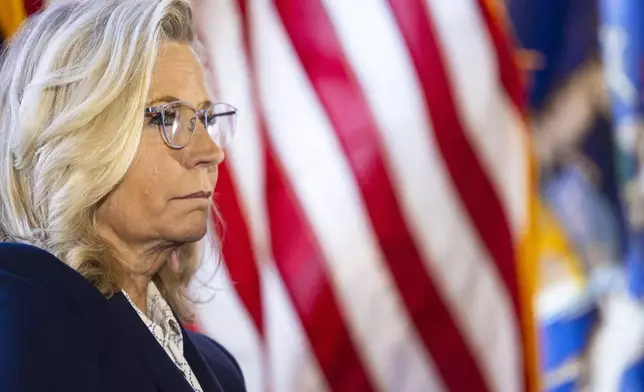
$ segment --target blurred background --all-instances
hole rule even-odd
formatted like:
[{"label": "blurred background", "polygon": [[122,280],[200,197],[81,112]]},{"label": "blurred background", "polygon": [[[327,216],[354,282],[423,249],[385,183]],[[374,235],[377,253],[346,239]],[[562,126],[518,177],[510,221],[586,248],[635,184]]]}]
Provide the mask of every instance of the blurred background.
[{"label": "blurred background", "polygon": [[[193,327],[217,339],[236,356],[244,372],[249,392],[370,391],[644,391],[644,174],[641,170],[644,36],[644,2],[632,0],[194,0],[196,25],[212,94],[240,108],[237,136],[222,167],[215,197],[224,219],[223,261],[210,254],[194,284],[198,323]],[[26,17],[49,4],[32,0],[0,0],[0,33],[6,42]]]}]

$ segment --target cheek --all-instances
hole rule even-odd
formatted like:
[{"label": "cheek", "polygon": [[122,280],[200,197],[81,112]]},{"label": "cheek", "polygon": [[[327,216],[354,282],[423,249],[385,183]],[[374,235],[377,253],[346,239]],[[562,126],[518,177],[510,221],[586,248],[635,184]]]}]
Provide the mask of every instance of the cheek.
[{"label": "cheek", "polygon": [[142,198],[153,200],[158,198],[168,191],[169,188],[180,173],[180,165],[172,154],[173,151],[166,146],[157,132],[144,132],[137,157],[128,171],[126,176],[126,180],[132,188],[136,188]]},{"label": "cheek", "polygon": [[142,213],[148,213],[148,218],[156,220],[167,213],[168,205],[173,195],[173,190],[176,189],[179,183],[178,179],[181,173],[177,168],[172,165],[163,165],[162,162],[155,162],[140,176],[134,182],[131,187],[131,196]]},{"label": "cheek", "polygon": [[172,209],[168,207],[168,183],[165,177],[161,174],[162,166],[151,166],[146,170],[135,170],[127,175],[119,185],[108,197],[100,207],[97,216],[99,223],[110,228],[120,238],[127,241],[158,236],[168,225],[168,221],[172,219]]},{"label": "cheek", "polygon": [[159,146],[143,140],[139,153],[119,187],[122,198],[120,203],[122,208],[127,208],[130,213],[143,218],[158,218],[165,210],[170,195],[181,173],[181,168],[178,162],[170,155],[172,151],[163,145]]},{"label": "cheek", "polygon": [[145,202],[152,202],[160,196],[165,187],[163,185],[164,180],[163,175],[163,171],[157,162],[152,162],[149,167],[139,173],[139,175],[136,181],[138,190],[139,197]]}]

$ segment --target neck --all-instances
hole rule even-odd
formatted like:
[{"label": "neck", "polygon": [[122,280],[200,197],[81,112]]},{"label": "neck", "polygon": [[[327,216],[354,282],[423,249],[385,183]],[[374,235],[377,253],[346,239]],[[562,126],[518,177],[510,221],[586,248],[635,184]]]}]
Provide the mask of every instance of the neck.
[{"label": "neck", "polygon": [[125,266],[125,275],[122,288],[141,312],[146,313],[147,309],[147,288],[154,276],[165,263],[170,259],[172,254],[176,254],[179,245],[175,244],[155,242],[156,243],[139,243],[127,242],[122,240],[116,236],[104,235],[103,238],[108,240],[118,259]]},{"label": "neck", "polygon": [[127,277],[123,283],[123,289],[128,295],[132,301],[136,306],[142,313],[147,314],[147,287],[152,278],[144,275],[132,275]]},{"label": "neck", "polygon": [[171,254],[176,252],[176,248],[169,248],[165,247],[161,249],[156,247],[150,250],[146,249],[144,251],[136,253],[136,257],[128,257],[123,260],[127,265],[129,270],[125,277],[122,288],[130,297],[134,303],[143,313],[147,313],[147,288],[154,276],[159,270],[170,258]]}]

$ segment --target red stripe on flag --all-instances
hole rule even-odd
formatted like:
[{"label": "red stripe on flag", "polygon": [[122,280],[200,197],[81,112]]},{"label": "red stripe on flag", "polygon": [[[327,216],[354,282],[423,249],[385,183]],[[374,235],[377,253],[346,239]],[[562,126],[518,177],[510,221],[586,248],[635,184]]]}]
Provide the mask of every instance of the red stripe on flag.
[{"label": "red stripe on flag", "polygon": [[479,235],[492,257],[510,295],[514,307],[516,319],[520,321],[519,300],[514,249],[510,229],[501,202],[470,144],[459,118],[432,22],[424,2],[413,0],[388,0],[391,6],[408,47],[424,92],[428,112],[432,121],[436,140],[453,183]]},{"label": "red stripe on flag", "polygon": [[257,263],[253,252],[253,248],[247,224],[239,202],[235,185],[231,176],[229,165],[225,162],[219,168],[218,184],[215,199],[219,208],[226,229],[222,241],[224,259],[232,282],[238,294],[250,315],[260,336],[263,337],[264,326],[262,310],[261,289]]},{"label": "red stripe on flag", "polygon": [[510,98],[519,112],[523,113],[525,108],[525,99],[526,101],[525,89],[521,80],[520,74],[512,53],[512,47],[508,38],[508,34],[504,33],[499,22],[499,16],[495,17],[492,13],[490,6],[486,3],[490,0],[477,0],[480,12],[483,17],[486,26],[492,40],[499,68],[500,80]]},{"label": "red stripe on flag", "polygon": [[40,0],[25,0],[24,3],[25,10],[27,15],[28,16],[40,10],[42,6],[42,1]]},{"label": "red stripe on flag", "polygon": [[271,235],[271,242],[277,266],[322,370],[332,391],[337,392],[372,391],[373,388],[365,371],[362,366],[340,310],[325,269],[326,264],[312,231],[281,168],[277,162],[270,145],[266,155],[267,179],[267,198]]},{"label": "red stripe on flag", "polygon": [[347,60],[324,8],[319,1],[275,0],[276,6],[297,53],[325,109],[352,169],[379,243],[406,307],[425,345],[433,357],[447,387],[451,390],[485,390],[485,382],[449,311],[427,271],[405,223],[388,173],[382,158],[383,154],[377,125]]},{"label": "red stripe on flag", "polygon": [[245,0],[237,0],[244,25],[243,33],[245,50],[252,72],[251,78],[253,93],[253,100],[256,105],[263,145],[265,148],[267,205],[272,249],[277,268],[280,274],[322,371],[331,390],[335,392],[369,392],[374,390],[358,356],[357,351],[350,336],[325,270],[326,263],[308,223],[288,182],[268,140],[266,125],[259,103],[251,46],[252,37],[248,9]]}]

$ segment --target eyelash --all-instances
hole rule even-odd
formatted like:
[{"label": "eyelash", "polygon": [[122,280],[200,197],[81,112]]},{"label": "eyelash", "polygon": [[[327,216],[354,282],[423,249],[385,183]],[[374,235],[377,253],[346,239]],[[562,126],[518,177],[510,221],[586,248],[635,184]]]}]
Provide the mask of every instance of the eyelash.
[{"label": "eyelash", "polygon": [[162,115],[159,113],[155,113],[150,116],[150,120],[148,122],[149,125],[152,126],[161,126],[162,124]]},{"label": "eyelash", "polygon": [[148,123],[149,126],[160,126],[161,124],[161,116],[160,114],[157,114],[150,116]]},{"label": "eyelash", "polygon": [[[162,117],[161,114],[156,113],[151,115],[149,120],[148,123],[149,126],[160,126],[162,121]],[[218,120],[216,115],[212,115],[209,119],[210,121],[214,121]]]}]

